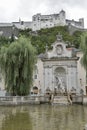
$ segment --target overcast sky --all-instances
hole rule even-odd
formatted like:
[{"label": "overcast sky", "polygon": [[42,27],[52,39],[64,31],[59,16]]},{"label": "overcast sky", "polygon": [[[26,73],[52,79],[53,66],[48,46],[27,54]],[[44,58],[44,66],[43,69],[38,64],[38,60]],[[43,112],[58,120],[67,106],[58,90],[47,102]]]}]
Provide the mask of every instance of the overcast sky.
[{"label": "overcast sky", "polygon": [[32,15],[37,14],[35,13],[48,14],[59,13],[59,11],[63,9],[64,10],[66,11],[66,17],[67,19],[71,19],[78,20],[80,18],[84,18],[85,22],[85,26],[87,29],[87,0],[0,0],[0,22],[9,22],[18,21],[20,17],[22,19],[20,20],[27,21],[31,21],[32,19]]}]

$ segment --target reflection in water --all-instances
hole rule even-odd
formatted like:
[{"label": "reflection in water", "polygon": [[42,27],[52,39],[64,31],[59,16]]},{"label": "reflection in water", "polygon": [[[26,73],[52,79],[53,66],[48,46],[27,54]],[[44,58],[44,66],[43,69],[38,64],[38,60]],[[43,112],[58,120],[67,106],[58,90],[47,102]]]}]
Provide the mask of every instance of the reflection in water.
[{"label": "reflection in water", "polygon": [[3,120],[2,125],[2,129],[0,130],[32,130],[32,123],[28,112],[24,111],[26,110],[22,108],[6,108],[8,109],[5,108],[6,111],[7,109],[7,112],[5,112],[5,118]]},{"label": "reflection in water", "polygon": [[69,106],[60,106],[42,105],[30,105],[32,106],[16,107],[0,107],[0,130],[83,130],[83,129],[86,123],[87,125],[87,107],[79,106],[81,105]]}]

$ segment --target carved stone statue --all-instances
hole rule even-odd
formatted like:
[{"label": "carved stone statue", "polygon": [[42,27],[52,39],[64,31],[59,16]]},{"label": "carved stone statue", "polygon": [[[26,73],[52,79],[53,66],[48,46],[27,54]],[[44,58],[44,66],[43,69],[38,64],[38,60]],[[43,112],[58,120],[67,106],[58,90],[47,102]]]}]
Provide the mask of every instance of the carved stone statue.
[{"label": "carved stone statue", "polygon": [[58,91],[62,93],[65,92],[65,88],[63,84],[62,78],[57,76],[55,77],[56,83],[56,87]]}]

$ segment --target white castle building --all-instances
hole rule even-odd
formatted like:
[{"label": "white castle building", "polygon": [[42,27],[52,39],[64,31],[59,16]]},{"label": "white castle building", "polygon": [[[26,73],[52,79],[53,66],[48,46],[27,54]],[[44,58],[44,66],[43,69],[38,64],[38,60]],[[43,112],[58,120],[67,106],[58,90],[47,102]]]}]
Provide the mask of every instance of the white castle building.
[{"label": "white castle building", "polygon": [[13,22],[13,23],[17,28],[21,29],[25,29],[29,28],[33,30],[31,31],[41,30],[39,29],[45,28],[49,28],[57,26],[71,25],[78,28],[83,29],[84,27],[84,19],[82,18],[79,19],[79,21],[74,21],[73,19],[71,20],[66,19],[66,14],[64,10],[62,10],[57,14],[43,15],[42,16],[39,12],[38,14],[32,16],[32,21],[26,22],[25,21],[21,21],[21,19],[19,19],[19,22]]}]

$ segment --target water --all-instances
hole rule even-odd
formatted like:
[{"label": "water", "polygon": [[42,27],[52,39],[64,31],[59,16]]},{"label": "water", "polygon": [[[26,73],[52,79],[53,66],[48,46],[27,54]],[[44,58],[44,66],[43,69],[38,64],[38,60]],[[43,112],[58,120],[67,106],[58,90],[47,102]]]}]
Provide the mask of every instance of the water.
[{"label": "water", "polygon": [[42,105],[29,105],[31,106],[26,106],[8,107],[0,107],[0,130],[83,130],[85,125],[86,123],[87,125],[87,107],[85,106],[76,105],[72,106],[60,106]]}]

